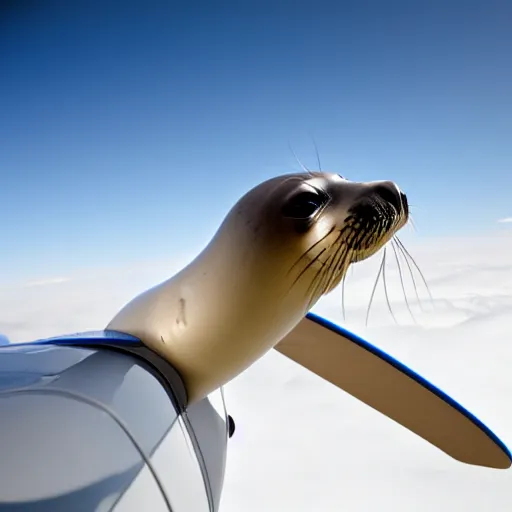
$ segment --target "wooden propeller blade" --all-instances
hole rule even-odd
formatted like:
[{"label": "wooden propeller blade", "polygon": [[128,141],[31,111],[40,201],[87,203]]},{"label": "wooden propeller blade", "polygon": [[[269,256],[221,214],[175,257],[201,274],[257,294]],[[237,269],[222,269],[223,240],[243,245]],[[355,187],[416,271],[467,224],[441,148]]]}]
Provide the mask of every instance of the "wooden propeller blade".
[{"label": "wooden propeller blade", "polygon": [[459,461],[470,464],[502,469],[510,468],[512,462],[512,455],[500,439],[478,419],[447,395],[401,363],[356,335],[310,312],[277,346],[276,350],[410,430]]}]

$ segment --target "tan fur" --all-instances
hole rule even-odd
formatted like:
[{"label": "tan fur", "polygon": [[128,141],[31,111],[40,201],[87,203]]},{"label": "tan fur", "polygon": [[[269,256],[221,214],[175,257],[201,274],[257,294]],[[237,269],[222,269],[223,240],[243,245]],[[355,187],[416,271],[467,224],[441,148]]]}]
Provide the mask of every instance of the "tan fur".
[{"label": "tan fur", "polygon": [[[240,373],[272,348],[297,325],[322,294],[331,290],[339,283],[351,262],[369,257],[391,238],[407,221],[407,212],[397,212],[390,228],[371,237],[359,251],[350,250],[350,259],[343,263],[339,254],[345,254],[347,236],[364,238],[361,225],[347,228],[350,207],[370,197],[381,183],[357,183],[344,180],[337,175],[324,173],[304,173],[273,178],[252,189],[235,204],[211,241],[197,258],[175,276],[140,295],[124,307],[109,324],[107,328],[136,335],[148,346],[172,363],[184,379],[190,403],[199,400]],[[282,206],[299,189],[306,189],[311,185],[328,192],[331,201],[319,212],[310,228],[304,232],[297,232],[294,222],[281,214]]]}]

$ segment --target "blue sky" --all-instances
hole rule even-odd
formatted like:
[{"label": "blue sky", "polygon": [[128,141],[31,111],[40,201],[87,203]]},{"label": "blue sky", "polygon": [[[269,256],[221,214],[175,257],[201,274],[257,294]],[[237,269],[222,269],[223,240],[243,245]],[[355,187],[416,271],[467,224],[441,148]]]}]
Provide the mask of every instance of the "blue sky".
[{"label": "blue sky", "polygon": [[355,180],[394,179],[408,193],[420,237],[449,236],[509,228],[496,220],[512,216],[512,149],[512,64],[512,3],[493,1],[289,1],[187,2],[157,1],[86,1],[63,2],[22,0],[5,5],[0,20],[0,241],[0,278],[60,275],[85,267],[105,266],[170,257],[179,252],[198,250],[207,242],[226,212],[242,193],[263,179],[298,169],[288,144],[310,168],[316,164],[313,136],[319,148],[323,167]]}]

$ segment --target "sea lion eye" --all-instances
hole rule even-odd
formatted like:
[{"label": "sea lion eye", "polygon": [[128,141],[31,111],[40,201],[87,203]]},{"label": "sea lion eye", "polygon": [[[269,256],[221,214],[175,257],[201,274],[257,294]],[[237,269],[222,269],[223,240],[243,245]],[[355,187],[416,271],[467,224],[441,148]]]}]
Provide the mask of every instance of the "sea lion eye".
[{"label": "sea lion eye", "polygon": [[318,211],[327,201],[327,196],[317,192],[309,191],[302,191],[291,198],[283,207],[282,212],[283,216],[295,219],[308,219]]}]

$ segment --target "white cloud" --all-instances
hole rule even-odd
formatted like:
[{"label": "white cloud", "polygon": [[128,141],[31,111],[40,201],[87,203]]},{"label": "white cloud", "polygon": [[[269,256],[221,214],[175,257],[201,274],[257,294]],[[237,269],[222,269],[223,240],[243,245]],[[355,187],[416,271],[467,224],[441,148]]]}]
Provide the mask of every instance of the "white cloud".
[{"label": "white cloud", "polygon": [[[457,510],[475,512],[487,509],[502,512],[509,510],[512,493],[512,471],[497,471],[465,465],[454,460],[390,420],[275,353],[271,353],[226,387],[227,404],[239,427],[231,441],[224,499],[225,512],[243,511],[336,511],[365,512],[369,510],[422,512]],[[363,325],[367,304],[379,261],[369,262],[356,269],[346,288],[349,326],[417,371],[459,401],[491,428],[507,445],[512,446],[512,408],[508,407],[512,385],[512,343],[510,335],[512,312],[512,236],[497,236],[485,238],[435,242],[412,250],[429,282],[434,299],[434,309],[426,299],[423,313],[415,300],[410,305],[420,325],[414,325],[404,304],[398,274],[390,268],[387,277],[392,303],[399,325],[395,325],[388,311],[383,292],[377,297],[368,329]],[[315,311],[343,324],[339,289],[318,304]],[[409,296],[414,297],[414,290],[409,285]]]},{"label": "white cloud", "polygon": [[185,255],[172,261],[153,261],[125,267],[100,269],[78,273],[67,278],[42,279],[18,285],[12,283],[0,285],[0,332],[8,336],[12,342],[25,341],[78,331],[102,329],[119,309],[134,296],[173,274],[188,261]]},{"label": "white cloud", "polygon": [[49,278],[32,281],[28,282],[24,285],[28,287],[37,286],[45,286],[54,284],[58,284],[69,281],[71,279],[68,277],[55,277],[53,278]]},{"label": "white cloud", "polygon": [[[230,443],[221,512],[339,511],[364,512],[369,510],[430,512],[434,510],[475,512],[487,509],[497,512],[509,511],[512,494],[512,472],[472,467],[455,461],[405,429],[272,351],[226,387],[227,406],[238,427]],[[357,265],[346,286],[347,325],[416,370],[467,407],[512,447],[512,408],[509,403],[512,390],[512,344],[511,331],[512,305],[512,237],[508,232],[486,238],[436,240],[410,249],[428,280],[434,299],[433,308],[424,289],[420,288],[424,311],[419,308],[410,279],[406,282],[411,308],[419,324],[412,323],[404,302],[393,255],[386,275],[392,306],[400,325],[395,325],[387,309],[382,287],[374,300],[368,329],[362,324],[379,260]],[[169,276],[184,263],[185,259],[173,264],[163,263],[77,275],[58,286],[0,288],[0,330],[15,341],[66,332],[102,328],[120,306],[135,294]],[[314,310],[342,324],[340,289],[335,291],[319,303]]]},{"label": "white cloud", "polygon": [[512,217],[508,217],[500,219],[496,222],[501,223],[512,223]]}]

